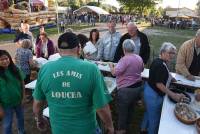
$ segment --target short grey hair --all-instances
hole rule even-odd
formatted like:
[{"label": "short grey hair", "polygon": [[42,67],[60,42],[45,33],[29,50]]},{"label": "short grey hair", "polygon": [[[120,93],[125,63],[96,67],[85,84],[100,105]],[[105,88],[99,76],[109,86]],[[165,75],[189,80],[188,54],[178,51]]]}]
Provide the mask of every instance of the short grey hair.
[{"label": "short grey hair", "polygon": [[200,35],[200,29],[198,29],[196,33],[196,37],[199,37]]},{"label": "short grey hair", "polygon": [[68,28],[64,30],[66,31],[64,32],[69,32],[73,33],[73,29],[72,28]]},{"label": "short grey hair", "polygon": [[172,50],[175,50],[176,52],[176,48],[172,43],[168,42],[164,42],[161,47],[160,49],[160,53],[161,55],[164,51],[165,52]]},{"label": "short grey hair", "polygon": [[122,45],[125,52],[130,52],[128,53],[133,52],[134,52],[135,48],[135,42],[134,44],[133,40],[129,39],[125,39],[127,40],[124,40],[123,45]]},{"label": "short grey hair", "polygon": [[31,41],[28,39],[23,39],[21,45],[22,48],[30,48],[31,46]]}]

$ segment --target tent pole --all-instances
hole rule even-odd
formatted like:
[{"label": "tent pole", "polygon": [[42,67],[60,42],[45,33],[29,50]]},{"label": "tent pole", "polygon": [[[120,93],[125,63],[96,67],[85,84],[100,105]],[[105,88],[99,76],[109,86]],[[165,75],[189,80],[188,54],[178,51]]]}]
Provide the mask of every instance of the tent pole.
[{"label": "tent pole", "polygon": [[101,14],[99,14],[99,22],[100,24],[100,20]]},{"label": "tent pole", "polygon": [[59,35],[60,33],[59,26],[59,22],[58,9],[58,4],[57,0],[55,0],[56,12],[57,24],[57,31]]},{"label": "tent pole", "polygon": [[[31,0],[29,0],[28,3],[29,3],[28,6],[29,10],[28,8],[29,13],[31,13]],[[14,2],[13,1],[13,3],[14,3]]]}]

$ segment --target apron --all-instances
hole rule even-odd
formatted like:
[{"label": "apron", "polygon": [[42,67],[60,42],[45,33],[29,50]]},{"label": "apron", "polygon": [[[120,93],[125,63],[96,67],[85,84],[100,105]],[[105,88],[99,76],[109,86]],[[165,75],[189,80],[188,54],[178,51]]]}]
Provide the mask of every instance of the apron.
[{"label": "apron", "polygon": [[166,63],[163,63],[163,64],[166,68],[168,72],[169,75],[168,78],[166,85],[167,88],[169,88],[172,78],[173,78],[170,72],[169,71],[168,67],[167,67]]}]

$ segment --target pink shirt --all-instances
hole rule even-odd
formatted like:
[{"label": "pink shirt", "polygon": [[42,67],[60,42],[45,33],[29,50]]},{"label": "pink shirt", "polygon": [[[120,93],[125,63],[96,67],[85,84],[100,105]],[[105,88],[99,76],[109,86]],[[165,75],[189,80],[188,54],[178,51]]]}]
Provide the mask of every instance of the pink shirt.
[{"label": "pink shirt", "polygon": [[134,54],[129,54],[131,55],[126,55],[122,58],[119,61],[115,67],[115,74],[117,83],[117,87],[118,89],[123,87],[127,87],[132,85],[142,80],[141,74],[144,68],[144,66],[142,58],[138,55]]}]

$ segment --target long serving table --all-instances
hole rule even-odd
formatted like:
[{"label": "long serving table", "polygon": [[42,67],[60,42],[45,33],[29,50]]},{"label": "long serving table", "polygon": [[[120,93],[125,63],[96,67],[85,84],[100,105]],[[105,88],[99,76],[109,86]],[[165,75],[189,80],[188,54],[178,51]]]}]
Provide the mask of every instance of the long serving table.
[{"label": "long serving table", "polygon": [[[176,84],[189,87],[198,88],[200,87],[200,78],[197,79],[199,80],[191,81],[187,80],[184,76],[174,73],[171,73],[173,77],[178,81],[173,84]],[[38,62],[39,68],[43,65],[50,61],[52,61],[56,60],[60,58],[60,56],[57,52],[56,54],[50,56],[48,60],[47,60],[43,58],[34,58],[34,60],[36,60]],[[109,72],[111,72],[109,65],[107,62],[94,61],[90,60],[90,62],[97,64],[98,68],[102,71]],[[142,75],[142,78],[147,79],[149,78],[149,69],[144,69],[144,70],[141,75]]]},{"label": "long serving table", "polygon": [[[196,88],[200,88],[200,79],[199,77],[195,77],[198,78],[194,81],[187,80],[185,77],[179,74],[171,72],[171,74],[176,80],[176,82],[172,82],[175,84],[188,87]],[[111,72],[109,65],[105,63],[101,64],[99,61],[100,64],[97,64],[98,68],[102,71]],[[149,77],[149,69],[147,69],[145,68],[141,74],[142,78],[144,79],[148,79]]]},{"label": "long serving table", "polygon": [[[162,108],[161,118],[160,121],[159,130],[158,134],[198,134],[197,129],[196,131],[195,125],[186,125],[181,122],[175,117],[174,112],[175,104],[169,100],[168,96],[165,96]],[[175,84],[187,87],[196,88],[200,88],[200,80],[197,76],[197,80],[193,81],[188,80],[183,76],[175,73],[171,73],[171,74],[176,80],[177,81],[173,83]],[[148,79],[149,77],[149,69],[144,69],[144,70],[141,75],[143,79]],[[108,65],[103,65],[99,64],[98,66],[100,70],[110,72],[110,69]],[[190,97],[193,98],[194,100],[194,97]],[[191,93],[190,95],[192,96]]]},{"label": "long serving table", "polygon": [[[194,125],[186,125],[182,123],[178,120],[177,119],[174,114],[174,110],[175,104],[174,104],[171,102],[169,100],[167,96],[165,96],[164,99],[161,116],[158,134],[198,134]],[[171,73],[173,77],[178,81],[174,82],[174,84],[175,84],[188,87],[196,88],[200,88],[200,79],[198,78],[197,80],[193,81],[188,80],[183,76],[175,73]],[[90,62],[97,63],[98,68],[102,71],[110,72],[110,68],[108,64],[99,62],[92,61]],[[147,79],[149,78],[149,69],[144,69],[144,70],[141,75],[142,75],[142,78]],[[33,89],[35,88],[36,80],[26,85],[26,86],[24,87]],[[49,117],[49,109],[47,108],[43,110],[43,115],[47,117]],[[113,86],[112,88],[108,88],[110,93],[116,88],[116,82],[114,79],[115,83],[115,87]],[[110,78],[113,79],[115,78]],[[98,64],[99,63],[101,64]]]},{"label": "long serving table", "polygon": [[[175,116],[174,112],[175,104],[169,100],[170,99],[166,96],[165,95],[162,108],[161,117],[160,121],[159,130],[158,134],[198,134],[197,129],[196,131],[195,125],[186,125],[179,121]],[[178,81],[174,83],[176,84],[188,87],[195,88],[200,88],[200,80],[198,79],[194,81],[187,80],[184,76],[175,73],[171,73],[173,77]],[[191,93],[190,95],[192,99],[191,103],[192,102],[193,102],[194,97]]]}]

